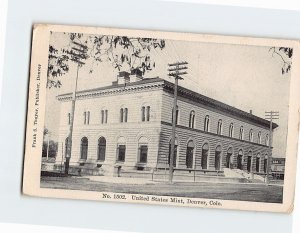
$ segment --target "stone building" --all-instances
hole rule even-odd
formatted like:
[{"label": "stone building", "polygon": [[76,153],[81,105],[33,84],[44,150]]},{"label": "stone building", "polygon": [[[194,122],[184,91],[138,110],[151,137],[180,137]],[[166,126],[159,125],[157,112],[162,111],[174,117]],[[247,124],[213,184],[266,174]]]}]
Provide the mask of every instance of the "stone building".
[{"label": "stone building", "polygon": [[[143,78],[139,75],[120,72],[116,81],[110,86],[81,91],[77,92],[72,145],[72,154],[70,165],[72,169],[78,169],[82,172],[90,174],[98,174],[111,175],[116,167],[120,167],[122,172],[138,176],[154,170],[165,170],[169,167],[172,120],[174,84],[160,78]],[[248,172],[265,173],[268,156],[272,156],[268,146],[269,142],[269,132],[270,122],[261,118],[205,96],[180,86],[178,86],[178,103],[176,111],[176,140],[174,160],[175,171],[191,171],[196,170],[213,174],[226,168]],[[57,164],[61,163],[66,153],[70,125],[72,92],[57,97],[61,104],[60,118],[59,145],[64,147],[58,149]],[[278,126],[274,123],[273,130]]]},{"label": "stone building", "polygon": [[273,157],[272,160],[270,168],[271,170],[272,177],[275,179],[284,180],[285,168],[285,158],[277,158]]}]

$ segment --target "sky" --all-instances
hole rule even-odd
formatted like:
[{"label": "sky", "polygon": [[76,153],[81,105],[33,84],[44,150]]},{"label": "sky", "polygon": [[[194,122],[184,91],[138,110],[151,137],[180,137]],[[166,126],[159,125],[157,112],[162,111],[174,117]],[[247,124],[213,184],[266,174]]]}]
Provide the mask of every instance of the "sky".
[{"label": "sky", "polygon": [[[213,43],[193,42],[173,40],[166,40],[166,45],[163,50],[157,49],[151,50],[149,54],[152,62],[156,64],[155,68],[144,75],[145,78],[159,77],[170,81],[174,81],[168,75],[168,64],[180,61],[188,61],[188,74],[184,76],[184,80],[180,80],[180,85],[204,95],[248,112],[252,110],[254,115],[264,118],[265,111],[279,111],[280,115],[279,120],[275,121],[279,126],[274,132],[273,139],[273,156],[278,157],[284,157],[286,146],[289,92],[290,76],[290,72],[286,74],[281,74],[282,61],[279,56],[269,51],[270,47]],[[111,81],[116,81],[118,72],[110,62],[94,63],[90,59],[86,61],[86,65],[79,69],[78,87],[78,91],[92,88],[111,85]],[[53,138],[57,137],[59,121],[57,112],[59,112],[59,101],[56,100],[55,96],[68,92],[72,92],[76,74],[76,65],[71,63],[69,72],[60,78],[63,87],[57,89],[53,88],[47,90],[47,103],[45,125],[52,133]],[[63,48],[69,44],[67,35],[62,33],[52,33],[50,37],[50,44],[54,44],[58,48]],[[93,73],[89,72],[92,67]]]}]

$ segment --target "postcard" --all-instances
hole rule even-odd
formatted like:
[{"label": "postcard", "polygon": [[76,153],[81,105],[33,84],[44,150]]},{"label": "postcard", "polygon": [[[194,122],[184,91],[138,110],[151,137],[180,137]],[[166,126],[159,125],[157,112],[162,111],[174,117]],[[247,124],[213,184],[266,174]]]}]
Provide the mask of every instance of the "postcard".
[{"label": "postcard", "polygon": [[289,213],[293,210],[298,136],[300,91],[300,41],[292,40],[137,30],[58,25],[36,24],[33,30],[23,180],[23,194],[33,196],[166,205],[189,207],[281,212]]}]

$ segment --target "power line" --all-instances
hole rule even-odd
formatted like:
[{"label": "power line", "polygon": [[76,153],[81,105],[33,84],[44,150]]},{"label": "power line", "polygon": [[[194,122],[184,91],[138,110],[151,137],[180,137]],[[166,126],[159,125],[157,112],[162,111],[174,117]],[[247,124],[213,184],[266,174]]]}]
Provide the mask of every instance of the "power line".
[{"label": "power line", "polygon": [[186,75],[187,73],[188,72],[184,71],[188,69],[186,65],[189,63],[185,61],[181,61],[183,62],[178,62],[169,64],[167,65],[171,68],[168,69],[170,78],[171,77],[175,77],[174,92],[174,100],[173,104],[172,121],[172,129],[171,146],[171,150],[169,164],[169,183],[172,183],[173,181],[174,162],[175,148],[175,137],[176,125],[178,116],[177,103],[177,99],[178,79],[183,80],[183,79],[182,75]]},{"label": "power line", "polygon": [[279,119],[279,111],[266,111],[265,114],[265,119],[270,121],[269,136],[270,134],[269,141],[269,151],[267,161],[267,166],[266,173],[267,171],[266,177],[266,181],[265,179],[266,184],[269,184],[269,180],[270,170],[271,161],[270,161],[272,157],[272,148],[273,130],[273,120],[278,119]]},{"label": "power line", "polygon": [[69,170],[69,166],[72,150],[72,140],[74,123],[75,109],[76,97],[78,78],[79,68],[83,66],[86,63],[82,62],[88,58],[87,51],[88,53],[88,48],[87,46],[77,42],[73,41],[72,44],[73,42],[74,47],[72,47],[70,51],[64,51],[70,55],[70,60],[76,63],[77,65],[77,70],[76,75],[75,84],[72,101],[71,119],[69,131],[67,148],[67,152],[65,156],[66,157],[65,170],[65,174],[68,174]]}]

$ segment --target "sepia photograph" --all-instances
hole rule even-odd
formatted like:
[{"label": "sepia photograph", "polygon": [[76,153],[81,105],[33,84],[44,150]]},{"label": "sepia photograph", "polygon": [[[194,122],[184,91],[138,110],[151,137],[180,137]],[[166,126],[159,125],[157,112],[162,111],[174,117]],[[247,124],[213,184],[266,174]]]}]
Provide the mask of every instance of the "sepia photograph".
[{"label": "sepia photograph", "polygon": [[295,164],[297,147],[298,116],[291,117],[291,113],[298,113],[299,99],[294,98],[296,90],[292,91],[292,81],[299,71],[295,66],[299,60],[299,43],[295,41],[160,32],[49,25],[36,25],[33,32],[33,38],[27,126],[23,192],[30,195],[72,198],[202,207],[266,210],[291,212],[293,201]]}]

